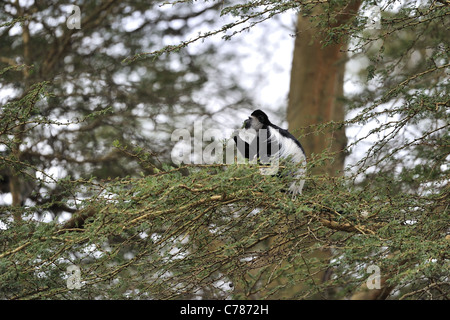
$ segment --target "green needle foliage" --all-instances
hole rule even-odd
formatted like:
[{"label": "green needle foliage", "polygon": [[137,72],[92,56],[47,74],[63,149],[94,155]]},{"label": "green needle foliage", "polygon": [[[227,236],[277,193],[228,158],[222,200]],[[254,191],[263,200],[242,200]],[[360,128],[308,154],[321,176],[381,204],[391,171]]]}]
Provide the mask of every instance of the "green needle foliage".
[{"label": "green needle foliage", "polygon": [[[129,51],[117,57],[106,51],[83,52],[79,35],[63,33],[60,39],[72,39],[80,51],[58,50],[56,41],[52,53],[72,57],[76,72],[57,71],[65,60],[27,59],[23,65],[12,59],[18,49],[4,30],[19,25],[28,27],[28,15],[0,25],[2,45],[11,41],[2,58],[2,84],[17,89],[17,96],[3,102],[0,117],[0,190],[3,196],[11,194],[11,204],[3,199],[0,208],[0,299],[7,299],[309,299],[338,299],[357,298],[359,292],[381,292],[378,297],[397,299],[448,299],[450,290],[449,181],[450,140],[449,133],[449,42],[448,33],[450,9],[448,1],[434,1],[417,7],[409,2],[395,7],[395,1],[387,1],[383,6],[380,30],[366,30],[363,14],[338,29],[332,25],[345,3],[341,1],[249,1],[240,4],[215,6],[216,14],[236,18],[235,22],[176,45],[153,50],[139,45],[138,39],[130,36]],[[350,38],[350,59],[365,57],[369,64],[360,70],[361,93],[345,97],[349,116],[345,122],[316,125],[315,133],[343,127],[369,129],[351,139],[343,154],[364,153],[339,176],[307,175],[304,193],[294,198],[284,191],[293,178],[261,175],[258,166],[246,164],[175,165],[168,160],[170,150],[156,149],[137,133],[140,111],[151,119],[166,112],[171,121],[162,129],[166,134],[179,125],[175,120],[179,114],[188,114],[195,92],[206,83],[202,59],[183,51],[191,43],[222,33],[226,40],[291,8],[307,16],[315,6],[323,6],[313,18],[328,36],[325,45]],[[130,84],[126,89],[109,77],[110,67],[105,61],[119,65],[118,74],[144,67],[142,81]],[[334,158],[335,154],[326,151],[308,160],[308,173]],[[127,15],[128,6],[105,1],[99,9]],[[112,15],[85,21],[90,35],[89,23],[104,29]],[[107,38],[106,47],[129,34],[116,28]],[[169,59],[186,59],[188,67],[176,72],[170,68]],[[379,270],[379,288],[370,288],[373,265]],[[182,79],[190,70],[199,76],[194,84]],[[95,85],[85,92],[83,78],[88,75]],[[66,170],[62,177],[51,173],[55,166]],[[145,11],[146,4],[137,1],[133,9]],[[90,67],[83,66],[83,61],[98,68],[98,79]],[[282,164],[281,173],[293,170],[290,164]],[[73,94],[64,86],[73,81]],[[205,107],[194,103],[195,114]],[[317,252],[326,252],[328,258],[322,260]],[[51,77],[42,76],[43,65]],[[162,13],[157,20],[171,20]],[[185,5],[185,1],[177,1],[173,6]],[[148,88],[151,83],[157,83],[153,91]],[[362,2],[363,9],[371,3]]]}]

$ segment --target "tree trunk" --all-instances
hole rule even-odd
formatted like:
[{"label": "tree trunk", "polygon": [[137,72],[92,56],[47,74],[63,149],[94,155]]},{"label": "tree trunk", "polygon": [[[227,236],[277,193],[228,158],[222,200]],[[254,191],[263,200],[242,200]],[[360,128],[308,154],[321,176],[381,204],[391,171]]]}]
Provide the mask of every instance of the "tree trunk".
[{"label": "tree trunk", "polygon": [[[309,16],[305,17],[301,13],[298,17],[296,38],[292,66],[287,118],[290,131],[297,136],[302,132],[304,137],[300,139],[309,160],[313,161],[316,156],[322,154],[325,150],[335,161],[329,161],[323,166],[318,166],[313,169],[313,174],[329,174],[333,177],[344,169],[345,154],[341,151],[346,147],[347,140],[344,127],[336,128],[329,128],[318,130],[314,125],[332,122],[344,122],[345,113],[343,99],[343,90],[347,43],[345,37],[341,43],[330,44],[323,46],[324,39],[323,30],[310,20]],[[348,23],[356,13],[360,5],[360,1],[351,1],[348,5],[340,10],[335,16],[336,20],[330,27],[336,27]],[[322,7],[316,7],[313,11],[313,15],[319,14],[323,11]]]},{"label": "tree trunk", "polygon": [[[30,44],[30,37],[29,22],[26,21],[22,23],[23,56],[26,67],[22,69],[24,88],[23,92],[26,93],[30,87],[30,77],[29,68],[32,64]],[[18,207],[22,206],[25,199],[22,193],[24,180],[20,177],[20,172],[13,167],[11,167],[10,186],[10,190],[12,197],[12,207]],[[23,134],[25,130],[25,124],[22,123],[18,126],[14,135],[14,143],[12,149],[12,153],[17,161],[20,161],[21,157],[21,152],[20,148],[23,141]],[[15,221],[19,223],[22,219],[20,210],[13,210],[13,216]],[[21,11],[20,7],[17,8]],[[24,14],[22,10],[21,14]]]},{"label": "tree trunk", "polygon": [[[341,38],[342,41],[324,46],[325,36],[323,28],[310,18],[324,12],[324,7],[318,6],[312,10],[310,17],[299,13],[297,24],[297,33],[293,56],[287,118],[289,125],[289,130],[297,137],[301,135],[300,140],[307,154],[308,162],[312,163],[325,152],[325,155],[333,158],[333,160],[327,160],[324,165],[319,165],[310,170],[310,174],[335,176],[343,174],[345,155],[343,151],[347,143],[344,126],[319,128],[316,125],[334,122],[339,124],[345,120],[345,112],[343,100],[343,90],[347,43],[347,38]],[[333,10],[336,19],[329,27],[338,27],[348,23],[355,15],[361,4],[360,0],[351,1],[344,7]],[[330,273],[325,270],[310,270],[311,277],[316,285],[326,280]],[[314,258],[320,261],[328,261],[332,255],[328,250],[316,250],[305,258]],[[305,290],[304,286],[300,284],[294,288],[298,294]],[[327,296],[327,292],[323,292],[313,297],[319,299]],[[315,240],[311,238],[311,246],[315,244]]]}]

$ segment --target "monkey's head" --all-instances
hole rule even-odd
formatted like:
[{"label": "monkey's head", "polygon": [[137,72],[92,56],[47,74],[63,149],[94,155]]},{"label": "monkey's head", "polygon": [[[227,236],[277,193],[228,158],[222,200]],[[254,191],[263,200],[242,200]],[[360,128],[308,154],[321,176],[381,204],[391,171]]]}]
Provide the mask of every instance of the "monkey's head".
[{"label": "monkey's head", "polygon": [[269,120],[267,115],[262,111],[258,109],[254,111],[248,119],[244,121],[244,127],[245,129],[249,129],[251,128],[257,131],[260,129],[265,128],[272,123]]}]

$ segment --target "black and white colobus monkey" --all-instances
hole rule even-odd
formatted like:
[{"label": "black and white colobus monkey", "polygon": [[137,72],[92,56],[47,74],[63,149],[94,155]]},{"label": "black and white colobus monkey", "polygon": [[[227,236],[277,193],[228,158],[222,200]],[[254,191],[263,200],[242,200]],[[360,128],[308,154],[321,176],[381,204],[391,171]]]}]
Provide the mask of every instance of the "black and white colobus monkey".
[{"label": "black and white colobus monkey", "polygon": [[[273,164],[276,160],[277,164],[280,159],[288,159],[294,163],[300,164],[294,173],[295,181],[290,185],[289,190],[294,196],[301,193],[305,182],[304,178],[306,167],[306,156],[303,148],[298,140],[290,133],[285,129],[283,129],[271,123],[267,115],[262,110],[255,110],[248,119],[244,121],[244,125],[241,131],[244,135],[245,141],[240,137],[239,133],[234,133],[233,138],[239,151],[246,159],[253,160],[258,160],[262,163]],[[250,132],[252,137],[249,138],[247,134]]]}]

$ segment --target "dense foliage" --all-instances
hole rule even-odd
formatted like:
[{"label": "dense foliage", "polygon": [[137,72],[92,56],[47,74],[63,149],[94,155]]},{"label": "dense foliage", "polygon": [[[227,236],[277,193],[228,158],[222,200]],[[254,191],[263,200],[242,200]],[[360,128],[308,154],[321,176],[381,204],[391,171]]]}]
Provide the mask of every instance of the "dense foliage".
[{"label": "dense foliage", "polygon": [[[369,266],[379,267],[382,297],[396,299],[449,299],[449,206],[449,56],[450,48],[448,34],[450,7],[448,1],[434,1],[420,5],[410,2],[387,1],[382,5],[380,30],[366,30],[367,17],[362,14],[344,26],[333,27],[344,1],[250,1],[232,5],[205,2],[209,10],[188,11],[189,5],[178,0],[170,14],[155,3],[100,1],[89,10],[87,2],[80,10],[93,13],[82,20],[82,32],[65,28],[65,21],[45,19],[52,12],[64,10],[59,4],[21,6],[5,1],[0,15],[8,22],[1,25],[2,65],[2,89],[9,89],[0,113],[0,166],[2,202],[0,209],[0,298],[5,299],[61,299],[290,298],[355,298],[372,275]],[[334,126],[360,130],[342,151],[356,158],[340,176],[308,175],[304,193],[294,199],[283,191],[290,178],[260,175],[257,167],[245,164],[175,165],[170,162],[170,132],[195,114],[209,113],[195,97],[207,89],[217,52],[205,44],[205,52],[189,53],[187,45],[215,34],[246,37],[242,31],[293,8],[308,16],[313,6],[324,6],[318,15],[312,16],[332,43],[350,39],[349,64],[362,57],[366,63],[357,77],[362,89],[345,97],[349,109],[346,122],[316,125],[316,133]],[[190,17],[201,18],[208,12],[215,12],[205,20],[220,14],[235,17],[235,22],[168,48],[157,40],[165,31],[181,37]],[[334,155],[326,151],[308,161],[308,169],[321,166]],[[128,32],[120,21],[142,14],[142,25]],[[174,20],[186,21],[179,29],[154,26]],[[148,120],[152,135],[144,137],[139,130]],[[243,101],[241,90],[218,81]],[[111,50],[123,42],[126,50]],[[218,89],[210,95],[227,96]],[[326,252],[331,258],[322,259],[319,252]],[[76,275],[77,288],[69,285]],[[363,2],[361,13],[371,4]]]}]

